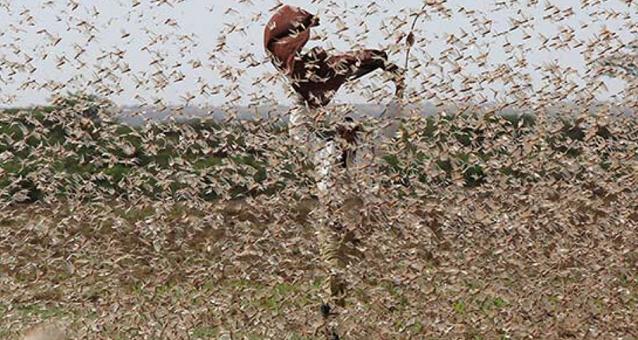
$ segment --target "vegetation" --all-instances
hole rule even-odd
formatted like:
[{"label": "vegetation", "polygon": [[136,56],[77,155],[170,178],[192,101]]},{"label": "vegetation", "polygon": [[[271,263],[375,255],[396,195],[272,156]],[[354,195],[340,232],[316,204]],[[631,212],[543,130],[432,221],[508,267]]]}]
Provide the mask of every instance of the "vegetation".
[{"label": "vegetation", "polygon": [[[11,109],[0,112],[0,156],[0,198],[6,202],[49,202],[68,197],[90,201],[97,199],[134,199],[141,196],[154,198],[218,200],[222,196],[233,199],[273,194],[299,181],[310,181],[312,165],[295,154],[295,148],[285,144],[286,130],[278,123],[248,122],[223,124],[209,120],[193,120],[183,123],[150,123],[140,127],[132,127],[113,120],[93,119],[99,106],[91,96],[73,95],[56,99],[52,106],[25,110]],[[538,156],[541,144],[576,160],[583,153],[581,143],[596,136],[606,140],[617,140],[605,125],[588,126],[583,120],[557,119],[543,136],[533,136],[536,131],[534,116],[483,116],[430,117],[403,122],[403,136],[393,151],[383,157],[382,172],[395,178],[395,182],[446,185],[454,183],[469,187],[485,184],[487,168],[514,178],[533,181],[538,177],[515,169],[509,161],[495,166],[495,160],[507,158],[521,146],[528,158]],[[269,162],[273,160],[273,145],[286,146],[276,152],[278,162],[285,162],[283,168],[273,168]],[[507,144],[493,149],[487,145],[500,139],[507,140]],[[247,142],[247,137],[264,138],[260,145],[252,145]],[[523,141],[539,137],[536,146],[522,145]],[[295,171],[295,162],[303,164],[303,172]],[[448,153],[442,151],[441,146],[453,146]],[[418,147],[423,142],[435,148]],[[376,128],[370,125],[365,127],[370,132]],[[77,98],[89,98],[88,104]]]},{"label": "vegetation", "polygon": [[[0,335],[13,339],[27,327],[46,321],[61,322],[72,336],[109,339],[150,338],[218,338],[230,333],[235,338],[315,338],[315,327],[319,322],[320,287],[325,279],[314,232],[319,215],[312,166],[289,140],[285,127],[260,122],[228,123],[193,121],[182,124],[154,124],[132,127],[75,113],[76,104],[26,110],[5,110],[0,116],[0,254],[0,316]],[[335,174],[339,184],[334,195],[346,199],[331,212],[353,232],[352,242],[347,242],[349,258],[347,311],[339,315],[341,332],[355,338],[465,338],[616,337],[636,333],[638,282],[630,272],[638,259],[637,142],[638,122],[635,117],[598,114],[575,117],[507,117],[496,115],[417,116],[404,119],[397,140],[377,146],[378,156],[369,169]],[[377,123],[365,121],[365,131],[375,131]]]}]

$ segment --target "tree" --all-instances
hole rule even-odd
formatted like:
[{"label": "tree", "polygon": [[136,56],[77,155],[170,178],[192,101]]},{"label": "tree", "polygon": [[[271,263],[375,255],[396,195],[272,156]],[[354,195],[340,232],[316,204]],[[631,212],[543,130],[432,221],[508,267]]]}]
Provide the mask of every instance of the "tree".
[{"label": "tree", "polygon": [[628,81],[634,81],[638,80],[638,39],[627,46],[628,51],[619,53],[619,54],[602,59],[603,72],[605,75],[622,78]]},{"label": "tree", "polygon": [[71,93],[70,92],[65,95],[54,96],[50,102],[57,111],[62,113],[79,114],[83,117],[90,119],[95,123],[100,123],[106,120],[110,120],[113,116],[115,107],[114,103],[108,99],[102,98],[96,95],[79,92]]}]

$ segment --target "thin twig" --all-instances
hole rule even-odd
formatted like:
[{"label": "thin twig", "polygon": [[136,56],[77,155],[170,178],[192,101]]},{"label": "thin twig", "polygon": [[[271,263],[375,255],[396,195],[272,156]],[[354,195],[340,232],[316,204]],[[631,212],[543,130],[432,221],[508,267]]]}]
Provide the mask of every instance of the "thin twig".
[{"label": "thin twig", "polygon": [[408,38],[408,47],[406,51],[406,55],[404,69],[407,73],[408,62],[409,64],[409,55],[413,44],[409,43],[410,38],[408,37],[413,36],[413,32],[417,22],[420,16],[424,13],[426,8],[428,4],[429,3],[425,2],[419,13],[417,13],[413,21],[409,32],[407,36]]}]

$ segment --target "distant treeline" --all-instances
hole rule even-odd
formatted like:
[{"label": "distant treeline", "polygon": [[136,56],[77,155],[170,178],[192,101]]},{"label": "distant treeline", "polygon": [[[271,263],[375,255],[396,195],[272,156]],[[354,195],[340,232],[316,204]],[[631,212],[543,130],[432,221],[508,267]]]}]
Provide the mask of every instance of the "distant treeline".
[{"label": "distant treeline", "polygon": [[[89,200],[108,197],[124,199],[143,197],[180,200],[185,199],[211,200],[275,194],[291,185],[312,186],[312,165],[303,158],[288,141],[286,125],[279,122],[238,121],[223,123],[213,120],[194,119],[181,123],[149,123],[135,127],[99,118],[100,113],[69,102],[30,110],[8,109],[0,112],[0,200],[6,203],[76,199]],[[636,144],[637,118],[628,116],[609,118],[591,116],[587,118],[536,117],[531,115],[475,115],[466,113],[461,115],[434,116],[404,119],[400,135],[393,144],[388,145],[379,169],[388,177],[383,183],[407,189],[422,186],[459,185],[468,187],[479,186],[506,178],[514,178],[519,181],[536,181],[550,177],[581,176],[591,165],[621,175],[626,172],[615,163],[618,153],[628,157],[637,157],[631,146]],[[363,120],[364,129],[377,128]],[[575,168],[570,162],[581,164]],[[565,163],[557,156],[566,157]]]}]

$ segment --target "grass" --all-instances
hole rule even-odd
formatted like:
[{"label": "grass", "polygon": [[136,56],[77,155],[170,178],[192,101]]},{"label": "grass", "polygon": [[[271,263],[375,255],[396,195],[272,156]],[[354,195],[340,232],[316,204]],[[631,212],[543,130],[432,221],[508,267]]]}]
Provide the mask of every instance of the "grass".
[{"label": "grass", "polygon": [[[7,136],[0,140],[0,183],[0,255],[0,314],[0,338],[13,338],[43,321],[64,321],[72,338],[111,339],[154,338],[216,338],[228,333],[239,339],[314,339],[326,273],[316,237],[317,220],[322,217],[314,191],[313,168],[287,143],[286,129],[267,125],[257,135],[248,124],[221,126],[211,122],[136,127],[80,121],[49,108],[29,112],[13,111],[0,114],[0,128]],[[338,309],[339,329],[350,338],[392,339],[413,338],[463,338],[476,339],[566,337],[618,338],[636,336],[638,281],[632,276],[638,221],[636,217],[636,141],[628,131],[636,131],[638,121],[631,117],[609,120],[605,128],[594,124],[595,119],[536,121],[526,118],[467,116],[421,118],[403,122],[401,138],[383,146],[385,156],[367,179],[354,172],[354,182],[338,176],[339,185],[364,217],[355,224],[347,213],[332,207],[328,216],[353,231],[355,241],[348,245],[363,254],[348,264],[344,276],[349,283],[345,309]],[[374,193],[359,190],[372,188],[371,182],[379,187]],[[267,137],[264,143],[248,142]]]},{"label": "grass", "polygon": [[[21,295],[28,303],[13,304],[10,313],[6,304],[0,306],[0,325],[20,323],[26,326],[44,321],[68,320],[73,334],[90,334],[95,338],[135,338],[160,332],[152,320],[159,316],[161,328],[176,336],[183,328],[194,338],[218,337],[222,331],[233,330],[233,335],[243,338],[261,338],[274,336],[279,326],[284,328],[284,338],[314,338],[307,325],[318,321],[318,295],[324,276],[319,272],[294,270],[318,259],[316,252],[310,260],[303,256],[291,257],[278,245],[286,242],[285,233],[270,239],[264,247],[272,250],[275,262],[270,264],[267,256],[254,263],[233,262],[233,252],[221,253],[212,257],[198,250],[201,245],[227,244],[236,249],[253,242],[245,236],[254,232],[254,223],[228,225],[224,240],[202,235],[197,243],[184,242],[180,248],[156,254],[152,244],[142,241],[149,236],[141,234],[114,233],[106,250],[99,235],[85,234],[82,248],[73,251],[72,263],[76,274],[55,278],[65,270],[61,263],[48,267],[47,275],[14,282],[24,288]],[[532,314],[539,326],[529,325],[499,334],[505,315],[514,315],[517,324],[523,325],[519,309],[527,306],[540,313],[543,309],[554,315],[568,311],[582,313],[615,313],[618,324],[622,315],[630,319],[636,312],[628,298],[625,305],[617,303],[620,297],[607,294],[621,287],[636,292],[635,280],[621,275],[614,279],[592,273],[584,273],[579,280],[560,280],[561,273],[550,271],[551,285],[545,275],[535,275],[523,269],[508,269],[508,281],[481,272],[508,268],[507,261],[500,265],[498,258],[472,258],[470,267],[451,256],[476,242],[492,239],[486,246],[504,241],[506,236],[474,231],[473,240],[456,239],[450,250],[434,251],[440,262],[411,284],[395,283],[383,278],[410,273],[410,268],[399,266],[399,273],[385,267],[381,258],[369,257],[353,269],[353,277],[376,277],[382,280],[354,281],[348,300],[350,311],[342,326],[362,336],[374,332],[398,336],[438,334],[430,320],[439,320],[452,329],[455,335],[473,338],[498,338],[507,334],[518,337],[547,327],[558,319]],[[130,226],[157,217],[158,212],[142,207],[128,210],[118,207],[108,213]],[[175,206],[174,220],[185,214],[191,217],[189,222],[172,226],[185,232],[176,242],[194,236],[199,222],[211,216],[186,213],[188,208]],[[14,223],[2,225],[1,233],[5,235],[38,216],[50,215],[53,210],[63,219],[62,208],[37,213],[14,211]],[[597,249],[582,248],[580,238],[562,237],[568,247],[584,256],[597,256]],[[18,260],[37,264],[52,260],[49,250],[45,249],[25,259],[18,255]],[[49,233],[53,238],[68,234],[69,230],[54,219],[49,219]],[[401,241],[400,236],[376,231],[365,240],[389,237],[382,245]],[[448,271],[465,265],[467,283],[456,284],[457,276]],[[386,256],[398,259],[409,256],[410,248],[387,250]],[[598,325],[612,334],[620,334],[611,322],[598,319]],[[534,255],[536,264],[551,269],[552,260]],[[15,300],[15,291],[1,290],[3,302]],[[128,261],[121,258],[129,248],[126,244],[139,244]],[[530,254],[542,254],[545,242],[534,244]],[[0,332],[12,338],[18,330],[0,327]],[[57,282],[59,294],[41,295]],[[285,260],[290,271],[275,274]],[[93,333],[91,325],[101,325],[101,333]],[[312,250],[314,241],[310,237],[304,247]],[[17,279],[22,271],[3,273]],[[76,218],[90,218],[74,208]],[[462,231],[445,230],[449,238]],[[67,257],[62,251],[53,255],[53,259]],[[280,275],[291,275],[295,281],[285,281]],[[21,236],[14,233],[10,239],[18,243]],[[595,260],[615,262],[616,254],[611,258]],[[115,304],[121,305],[119,312],[109,308]],[[538,294],[530,294],[531,286],[539,289]],[[424,259],[411,259],[413,263],[426,263]],[[34,270],[43,273],[44,267],[36,266]],[[578,289],[589,286],[590,294]],[[78,307],[78,301],[93,308]],[[509,292],[505,296],[494,293],[498,291]],[[201,211],[221,211],[207,207]],[[303,225],[296,227],[298,232],[303,232]],[[4,252],[8,243],[1,243]],[[226,222],[237,221],[231,216]],[[120,261],[118,265],[103,265]],[[445,307],[445,300],[453,301]],[[177,268],[171,263],[182,263]],[[120,319],[114,324],[113,317]]]},{"label": "grass", "polygon": [[32,317],[45,320],[52,319],[61,318],[69,314],[68,312],[60,308],[51,306],[45,306],[41,304],[33,304],[27,305],[17,306],[16,310],[24,317]]},{"label": "grass", "polygon": [[452,307],[456,313],[461,314],[465,314],[465,302],[460,300],[455,302],[452,305]]},{"label": "grass", "polygon": [[196,339],[209,339],[214,338],[220,335],[219,333],[219,329],[217,327],[213,326],[202,326],[195,328],[192,332],[191,336]]}]

